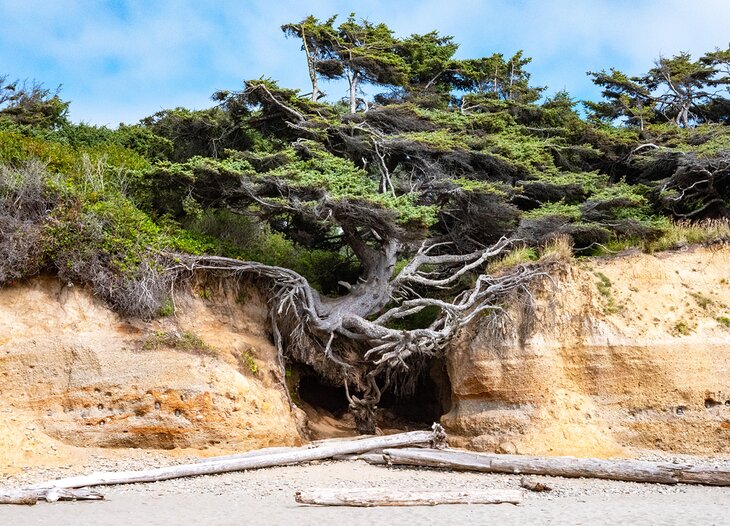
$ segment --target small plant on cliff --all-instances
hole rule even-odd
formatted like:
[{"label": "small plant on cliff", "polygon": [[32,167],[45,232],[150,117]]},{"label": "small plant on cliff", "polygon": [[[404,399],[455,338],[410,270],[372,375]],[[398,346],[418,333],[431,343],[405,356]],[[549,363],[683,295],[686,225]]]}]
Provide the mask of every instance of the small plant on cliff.
[{"label": "small plant on cliff", "polygon": [[615,299],[612,293],[612,282],[606,275],[601,272],[596,272],[595,274],[600,280],[595,284],[599,292],[606,300],[606,304],[605,308],[607,313],[611,314],[619,312],[620,308],[616,303]]},{"label": "small plant on cliff", "polygon": [[700,308],[706,310],[714,304],[713,300],[702,294],[698,292],[690,292],[690,294],[694,299]]},{"label": "small plant on cliff", "polygon": [[730,317],[724,316],[718,316],[717,318],[716,316],[716,321],[725,327],[726,327],[730,328]]},{"label": "small plant on cliff", "polygon": [[237,357],[240,365],[242,369],[247,370],[254,375],[258,374],[259,368],[258,364],[255,359],[254,356],[256,349],[252,347],[241,351]]},{"label": "small plant on cliff", "polygon": [[169,348],[183,351],[194,352],[209,355],[213,355],[217,354],[216,349],[204,342],[199,336],[194,333],[187,331],[181,333],[175,332],[171,332],[157,331],[146,339],[141,347],[145,350],[153,350],[163,348]]},{"label": "small plant on cliff", "polygon": [[681,322],[676,323],[674,327],[674,334],[677,335],[686,336],[690,335],[693,331],[689,324],[683,321],[679,321]]}]

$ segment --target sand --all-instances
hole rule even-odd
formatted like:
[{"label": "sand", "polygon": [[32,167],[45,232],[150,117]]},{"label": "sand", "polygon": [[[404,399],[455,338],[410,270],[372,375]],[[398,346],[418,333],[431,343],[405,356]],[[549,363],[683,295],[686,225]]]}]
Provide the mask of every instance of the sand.
[{"label": "sand", "polygon": [[[111,525],[165,525],[172,524],[225,525],[290,524],[304,525],[431,524],[592,524],[620,524],[624,525],[675,524],[715,525],[730,524],[730,489],[681,485],[669,486],[594,480],[533,477],[555,488],[551,493],[527,493],[521,505],[455,505],[428,507],[373,508],[315,507],[295,504],[294,494],[297,489],[316,487],[364,487],[433,489],[446,488],[519,488],[519,476],[448,472],[442,471],[374,466],[358,462],[327,462],[144,484],[100,488],[108,498],[102,502],[39,503],[35,506],[0,506],[1,525],[52,524],[56,526]],[[11,486],[47,479],[56,473],[35,471],[5,480]]]}]

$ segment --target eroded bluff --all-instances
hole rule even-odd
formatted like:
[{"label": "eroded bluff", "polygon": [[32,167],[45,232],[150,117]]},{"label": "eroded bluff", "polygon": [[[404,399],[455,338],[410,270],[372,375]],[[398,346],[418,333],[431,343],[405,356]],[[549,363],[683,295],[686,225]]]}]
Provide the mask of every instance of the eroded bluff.
[{"label": "eroded bluff", "polygon": [[[631,455],[644,448],[690,453],[730,453],[730,248],[696,249],[652,255],[636,254],[614,258],[555,264],[550,278],[534,284],[532,308],[517,303],[499,323],[486,317],[461,332],[446,362],[451,388],[451,410],[441,418],[454,445],[507,452],[596,456]],[[270,340],[265,299],[252,283],[200,279],[188,292],[175,295],[175,313],[150,322],[120,318],[84,289],[47,277],[0,289],[0,450],[5,469],[56,456],[67,459],[78,446],[154,448],[210,448],[242,450],[273,445],[294,445],[302,442],[303,412],[291,409],[284,374]]]},{"label": "eroded bluff", "polygon": [[281,370],[266,330],[266,302],[254,287],[218,281],[198,284],[186,294],[176,294],[176,313],[148,323],[120,318],[84,288],[63,283],[54,278],[38,278],[29,282],[0,289],[0,438],[4,460],[41,454],[52,455],[67,445],[80,446],[158,448],[195,448],[212,447],[246,449],[275,445],[294,445],[301,442],[295,416],[290,410]]},{"label": "eroded bluff", "polygon": [[479,450],[541,454],[563,454],[589,456],[631,455],[644,448],[703,454],[730,452],[730,247],[710,249],[697,248],[651,255],[639,254],[559,265],[533,291],[533,309],[514,306],[499,325],[485,320],[463,333],[454,345],[447,364],[452,386],[452,410],[441,419],[456,444]]}]

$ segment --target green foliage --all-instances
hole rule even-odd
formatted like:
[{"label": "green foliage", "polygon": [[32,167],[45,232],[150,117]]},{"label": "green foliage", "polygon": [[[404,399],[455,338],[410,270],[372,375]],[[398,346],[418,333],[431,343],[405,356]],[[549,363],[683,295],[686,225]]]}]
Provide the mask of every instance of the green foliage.
[{"label": "green foliage", "polygon": [[427,227],[436,222],[436,207],[418,205],[416,196],[412,194],[393,195],[379,192],[377,182],[371,178],[365,170],[358,168],[350,161],[320,150],[312,150],[310,158],[291,162],[266,173],[265,176],[284,179],[294,186],[301,188],[309,188],[327,191],[328,199],[343,200],[366,201],[374,206],[392,210],[396,213],[400,224]]},{"label": "green foliage", "polygon": [[579,221],[581,218],[581,213],[580,206],[576,205],[569,205],[562,202],[556,203],[548,203],[523,214],[523,218],[528,219],[538,219],[546,217],[557,216],[564,217],[572,221]]},{"label": "green foliage", "polygon": [[[544,89],[530,85],[529,59],[518,53],[454,60],[457,45],[451,37],[434,32],[399,38],[387,25],[358,19],[353,15],[342,21],[310,17],[281,29],[302,42],[314,90],[310,98],[265,78],[247,81],[241,91],[216,91],[212,109],[165,109],[133,125],[110,129],[66,120],[67,103],[39,85],[18,86],[0,78],[0,282],[47,270],[67,279],[85,282],[121,311],[147,317],[172,313],[163,261],[168,253],[211,254],[259,261],[296,270],[327,295],[342,292],[338,281],[354,282],[362,271],[354,247],[358,239],[371,248],[382,248],[383,240],[397,240],[403,251],[401,264],[423,240],[449,240],[454,251],[471,252],[508,234],[526,242],[490,267],[491,271],[556,255],[610,253],[634,246],[648,251],[730,240],[728,167],[730,103],[725,94],[730,50],[718,49],[694,60],[687,53],[661,59],[643,75],[631,76],[614,69],[590,74],[603,89],[603,101],[587,104],[589,115],[585,120],[575,111],[576,103],[564,90],[538,103]],[[318,80],[344,78],[350,82],[349,102],[321,103]],[[370,83],[387,90],[363,113],[363,85]],[[426,309],[401,326],[422,326],[431,316]],[[607,299],[609,312],[617,308],[601,275],[598,288]],[[722,218],[713,222],[675,223],[671,217]]]},{"label": "green foliage", "polygon": [[539,253],[535,248],[531,247],[521,246],[513,249],[500,259],[496,260],[489,265],[487,269],[487,273],[495,273],[501,270],[513,268],[515,266],[533,262],[539,259]]},{"label": "green foliage", "polygon": [[252,347],[248,348],[248,349],[240,351],[237,357],[239,363],[242,369],[249,372],[254,375],[257,375],[259,371],[259,367],[254,357],[256,349]]},{"label": "green foliage", "polygon": [[598,271],[596,275],[600,280],[595,284],[598,290],[605,300],[605,309],[607,313],[611,314],[619,312],[621,308],[616,302],[612,292],[612,282],[606,275]]},{"label": "green foliage", "polygon": [[61,100],[59,96],[60,87],[53,91],[45,88],[38,82],[31,82],[9,81],[7,75],[0,75],[0,120],[7,120],[19,125],[25,125],[40,129],[53,130],[67,122],[67,115],[69,102]]},{"label": "green foliage", "polygon": [[173,332],[157,331],[146,338],[141,346],[145,350],[172,349],[214,356],[218,354],[217,350],[204,342],[197,334],[187,331],[181,333]]}]

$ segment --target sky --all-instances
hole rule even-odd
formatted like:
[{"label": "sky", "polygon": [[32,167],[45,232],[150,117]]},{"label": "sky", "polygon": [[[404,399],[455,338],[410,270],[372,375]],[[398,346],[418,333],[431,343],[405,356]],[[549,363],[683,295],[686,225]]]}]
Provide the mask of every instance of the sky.
[{"label": "sky", "polygon": [[[499,52],[509,55],[520,49],[533,59],[530,70],[534,85],[548,86],[548,95],[565,88],[576,99],[597,99],[600,93],[585,73],[614,67],[630,74],[640,74],[651,68],[655,58],[686,51],[698,56],[717,47],[726,48],[730,41],[730,0],[362,0],[358,1],[312,0],[308,2],[285,0],[0,0],[0,75],[6,74],[12,79],[35,79],[51,89],[61,84],[61,98],[71,101],[70,116],[73,121],[114,127],[121,122],[130,124],[163,109],[181,106],[195,109],[210,107],[213,91],[241,89],[243,80],[265,76],[276,80],[283,86],[309,91],[306,63],[297,40],[284,38],[280,25],[301,20],[311,14],[323,19],[335,14],[345,17],[352,12],[373,22],[385,22],[399,37],[436,30],[460,43],[456,58],[475,58]],[[345,95],[343,87],[334,85],[327,90],[332,98]]]}]

